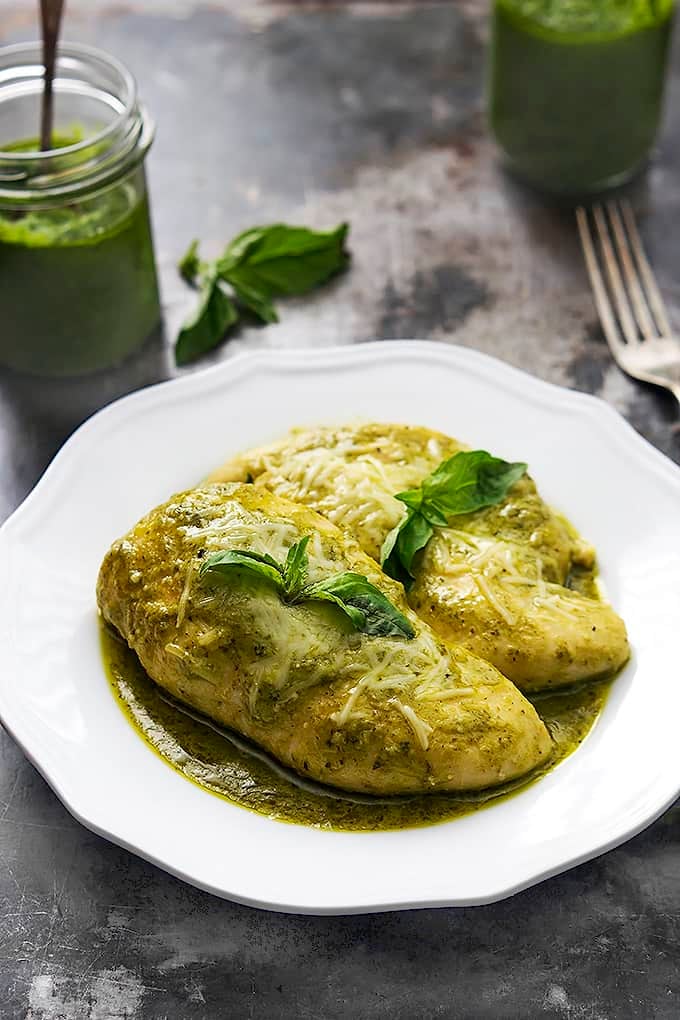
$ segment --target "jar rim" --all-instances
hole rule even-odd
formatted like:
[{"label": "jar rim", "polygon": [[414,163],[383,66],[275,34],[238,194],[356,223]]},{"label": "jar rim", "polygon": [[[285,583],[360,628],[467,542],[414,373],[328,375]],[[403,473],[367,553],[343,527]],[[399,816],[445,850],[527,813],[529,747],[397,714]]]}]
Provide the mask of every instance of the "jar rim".
[{"label": "jar rim", "polygon": [[[34,204],[42,205],[77,197],[114,182],[143,159],[153,139],[154,126],[146,111],[139,103],[135,78],[123,63],[102,50],[83,44],[66,42],[58,47],[57,58],[56,90],[63,90],[63,94],[90,96],[107,107],[108,114],[103,127],[98,123],[90,125],[92,131],[61,147],[40,151],[36,145],[32,150],[0,149],[0,201],[24,207]],[[42,91],[44,68],[41,44],[34,41],[0,47],[0,105],[28,95],[38,98]]]},{"label": "jar rim", "polygon": [[[99,48],[79,43],[64,42],[59,44],[57,52],[57,63],[62,57],[82,58],[104,66],[113,71],[119,76],[123,87],[119,98],[123,108],[115,114],[110,123],[93,135],[67,146],[43,151],[21,152],[0,149],[0,159],[10,159],[20,165],[24,162],[39,166],[41,160],[47,162],[57,156],[66,156],[75,155],[88,148],[103,142],[120,130],[121,125],[133,115],[137,101],[137,86],[135,78],[122,62]],[[0,47],[0,65],[5,58],[28,57],[37,53],[37,62],[42,64],[42,43],[35,41],[29,41]],[[15,59],[14,66],[20,66],[21,62]],[[2,72],[0,68],[0,86],[2,83]]]}]

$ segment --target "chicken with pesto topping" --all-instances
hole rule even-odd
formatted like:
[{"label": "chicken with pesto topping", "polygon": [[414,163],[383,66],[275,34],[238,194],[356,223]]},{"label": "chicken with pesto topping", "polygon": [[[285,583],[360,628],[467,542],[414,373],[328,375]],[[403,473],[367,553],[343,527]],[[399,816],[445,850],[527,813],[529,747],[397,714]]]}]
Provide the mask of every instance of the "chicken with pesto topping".
[{"label": "chicken with pesto topping", "polygon": [[446,435],[418,426],[368,424],[295,430],[283,440],[232,459],[214,473],[212,480],[245,480],[316,510],[357,540],[364,550],[405,586],[410,607],[444,640],[458,643],[491,663],[527,693],[611,675],[625,663],[630,653],[624,623],[600,593],[596,580],[595,553],[541,498],[523,463],[511,464],[480,450],[472,451]]},{"label": "chicken with pesto topping", "polygon": [[210,719],[245,736],[302,775],[344,790],[384,795],[489,788],[526,774],[551,756],[551,737],[530,703],[493,665],[438,635],[407,605],[402,586],[387,576],[351,537],[316,512],[251,484],[209,484],[178,495],[153,510],[112,546],[100,569],[97,591],[100,612],[136,653],[150,677],[174,697]]}]

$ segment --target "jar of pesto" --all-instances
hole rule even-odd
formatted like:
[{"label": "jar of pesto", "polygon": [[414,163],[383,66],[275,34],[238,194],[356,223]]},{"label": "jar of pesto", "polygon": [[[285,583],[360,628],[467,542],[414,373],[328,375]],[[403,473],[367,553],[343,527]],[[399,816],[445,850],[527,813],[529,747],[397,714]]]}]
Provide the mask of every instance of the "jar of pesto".
[{"label": "jar of pesto", "polygon": [[54,127],[51,150],[40,152],[37,138],[43,82],[40,44],[21,44],[0,49],[0,362],[20,371],[47,376],[76,376],[116,364],[141,345],[159,322],[160,310],[143,161],[153,138],[153,127],[138,101],[135,81],[124,67],[108,55],[81,45],[60,46],[54,83]]},{"label": "jar of pesto", "polygon": [[493,0],[488,83],[490,125],[510,167],[536,187],[557,195],[585,196],[625,182],[644,166],[657,133],[675,0]]}]

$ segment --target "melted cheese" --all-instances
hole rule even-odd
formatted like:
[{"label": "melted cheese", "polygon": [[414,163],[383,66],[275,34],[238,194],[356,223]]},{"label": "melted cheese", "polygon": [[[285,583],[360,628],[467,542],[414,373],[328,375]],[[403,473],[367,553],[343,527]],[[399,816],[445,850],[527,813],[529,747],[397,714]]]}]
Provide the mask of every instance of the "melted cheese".
[{"label": "melted cheese", "polygon": [[[543,566],[540,557],[522,556],[523,571],[518,568],[516,560],[518,550],[510,544],[502,541],[476,539],[449,527],[441,532],[449,540],[439,545],[435,553],[435,565],[440,576],[458,579],[469,577],[474,583],[479,594],[508,625],[514,627],[526,611],[543,608],[568,618],[572,615],[569,605],[574,595],[562,586],[546,582],[543,576]],[[522,588],[527,590],[528,598],[523,606],[516,593]]]},{"label": "melted cheese", "polygon": [[[247,666],[249,707],[257,715],[258,700],[268,692],[281,705],[318,683],[348,680],[352,683],[343,705],[331,718],[341,727],[358,713],[362,696],[371,692],[408,692],[408,698],[414,702],[465,696],[467,689],[458,690],[459,670],[453,667],[447,650],[431,633],[418,627],[415,639],[408,641],[353,634],[348,642],[346,632],[335,627],[328,606],[316,613],[290,610],[273,591],[263,590],[250,600],[246,611],[253,614],[258,634],[262,635],[264,652]],[[303,537],[292,523],[255,510],[248,510],[236,501],[229,503],[220,502],[211,517],[209,506],[201,505],[199,523],[181,524],[178,529],[195,554],[187,570],[177,608],[177,629],[188,626],[187,611],[192,601],[198,609],[217,609],[228,594],[219,588],[204,588],[198,584],[199,551],[213,552],[236,548],[269,555],[282,563],[291,545]],[[347,564],[332,557],[332,545],[318,532],[312,532],[307,549],[311,581],[347,569]],[[335,460],[330,474],[323,451],[312,451],[314,455],[300,474],[299,483],[308,487],[321,477],[326,485],[338,465]],[[186,660],[197,673],[214,678],[203,657],[189,653],[172,644],[165,650]],[[420,720],[415,709],[405,704],[406,716],[420,743],[427,740],[430,725]],[[217,637],[214,630],[196,632],[194,640],[199,647],[209,649]],[[363,490],[372,486],[365,477],[366,463],[374,457],[367,451],[361,470]],[[377,461],[371,466],[376,477],[386,474]],[[390,497],[399,514],[403,512],[402,504]],[[352,505],[355,513],[364,503]]]},{"label": "melted cheese", "polygon": [[[284,520],[278,520],[258,512],[247,511],[237,503],[223,504],[218,517],[199,526],[184,526],[179,529],[191,545],[202,548],[211,553],[232,549],[238,549],[270,556],[281,563],[285,561],[288,551],[302,536],[294,525]],[[339,571],[337,562],[326,554],[320,534],[314,533],[311,537],[307,549],[309,564],[309,576],[312,581]]]},{"label": "melted cheese", "polygon": [[[362,673],[360,679],[350,690],[348,697],[341,710],[331,717],[340,727],[355,715],[355,709],[362,693],[372,691],[407,691],[414,701],[430,702],[468,695],[474,689],[458,686],[457,671],[453,667],[447,653],[439,647],[430,634],[421,632],[412,642],[376,642],[364,638],[360,658]],[[489,678],[489,685],[495,681]]]},{"label": "melted cheese", "polygon": [[433,436],[424,448],[411,450],[407,459],[392,461],[381,456],[386,443],[384,439],[361,440],[361,431],[348,433],[319,430],[311,446],[305,446],[310,441],[305,433],[293,438],[290,444],[263,453],[256,463],[256,474],[262,474],[267,487],[282,496],[313,507],[338,526],[356,535],[364,549],[376,555],[387,532],[393,528],[404,513],[404,505],[395,498],[395,493],[418,484],[442,459],[441,443]]},{"label": "melted cheese", "polygon": [[258,553],[262,555],[267,554],[280,561],[284,559],[288,549],[299,537],[297,530],[293,525],[287,522],[273,519],[261,513],[247,511],[235,501],[223,505],[218,515],[200,526],[189,525],[180,528],[188,542],[212,552],[230,549],[241,549]]},{"label": "melted cheese", "polygon": [[384,534],[396,524],[403,512],[403,505],[393,497],[400,486],[389,478],[386,468],[370,454],[354,461],[346,461],[337,448],[332,450],[316,449],[295,454],[286,460],[283,471],[272,462],[268,464],[268,486],[287,498],[313,506],[336,525],[350,532],[360,526],[363,535],[368,535],[373,542],[380,543]]}]

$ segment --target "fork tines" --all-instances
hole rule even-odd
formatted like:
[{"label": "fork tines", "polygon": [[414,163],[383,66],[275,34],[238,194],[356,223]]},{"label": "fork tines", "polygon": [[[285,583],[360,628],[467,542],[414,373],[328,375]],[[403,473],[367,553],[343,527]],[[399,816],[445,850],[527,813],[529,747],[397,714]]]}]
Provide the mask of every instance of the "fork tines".
[{"label": "fork tines", "polygon": [[[642,339],[651,340],[672,335],[663,300],[643,248],[630,203],[626,199],[595,204],[591,209],[577,207],[576,217],[587,267],[600,320],[608,342],[614,349],[623,343],[636,344]],[[600,260],[604,265],[606,272],[606,283],[600,268]]]}]

